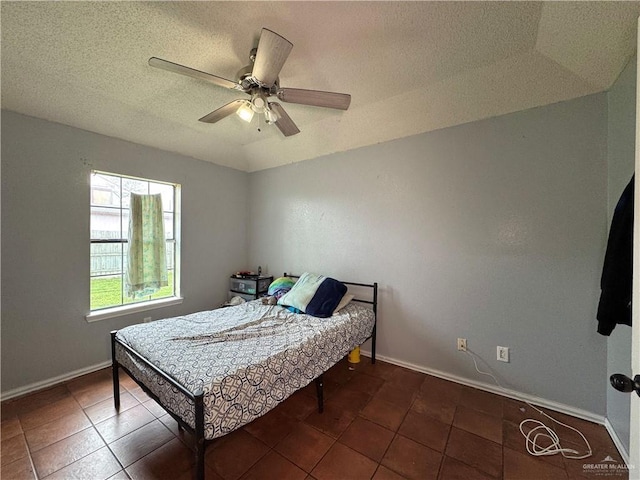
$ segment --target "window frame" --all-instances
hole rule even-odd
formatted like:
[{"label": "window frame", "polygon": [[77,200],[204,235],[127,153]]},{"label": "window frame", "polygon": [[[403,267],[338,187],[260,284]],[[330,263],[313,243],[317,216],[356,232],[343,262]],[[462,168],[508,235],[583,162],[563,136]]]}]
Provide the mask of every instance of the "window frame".
[{"label": "window frame", "polygon": [[[89,214],[91,222],[93,208],[101,205],[95,205],[91,178],[95,175],[104,175],[120,178],[120,206],[102,205],[108,209],[113,209],[119,212],[119,221],[121,225],[120,238],[92,238],[91,227],[89,231],[89,237],[90,245],[99,244],[97,245],[118,244],[123,246],[122,257],[124,261],[124,246],[129,242],[124,233],[125,227],[122,223],[124,216],[124,212],[129,210],[129,206],[123,203],[122,179],[128,179],[148,183],[150,188],[151,184],[162,185],[170,185],[173,189],[173,237],[164,241],[173,246],[173,295],[157,299],[148,299],[140,301],[99,308],[91,310],[91,288],[89,288],[89,312],[84,316],[88,323],[105,319],[117,317],[182,303],[183,299],[180,288],[181,283],[180,262],[181,240],[180,236],[181,228],[181,184],[98,170],[91,170],[89,181]],[[119,273],[123,288],[125,272],[124,264]],[[94,278],[98,278],[105,275],[92,275],[90,269],[89,276],[89,281]],[[120,299],[124,303],[124,295]],[[143,319],[149,321],[150,317]]]}]

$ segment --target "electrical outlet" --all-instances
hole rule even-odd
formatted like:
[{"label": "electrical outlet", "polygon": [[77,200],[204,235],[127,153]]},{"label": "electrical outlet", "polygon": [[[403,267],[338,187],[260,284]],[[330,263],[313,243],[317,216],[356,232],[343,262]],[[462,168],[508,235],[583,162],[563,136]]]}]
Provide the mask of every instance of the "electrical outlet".
[{"label": "electrical outlet", "polygon": [[464,338],[458,338],[457,341],[457,350],[460,351],[467,351],[467,340]]},{"label": "electrical outlet", "polygon": [[151,322],[152,318],[150,317],[146,317],[143,319],[144,323],[148,323]]},{"label": "electrical outlet", "polygon": [[497,360],[500,361],[508,363],[509,361],[509,348],[507,347],[497,346]]}]

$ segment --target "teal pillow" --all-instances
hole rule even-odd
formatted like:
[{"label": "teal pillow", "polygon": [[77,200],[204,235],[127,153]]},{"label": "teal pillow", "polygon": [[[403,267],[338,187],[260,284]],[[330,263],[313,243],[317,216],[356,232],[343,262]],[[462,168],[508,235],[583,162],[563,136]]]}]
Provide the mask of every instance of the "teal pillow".
[{"label": "teal pillow", "polygon": [[277,300],[290,290],[296,282],[295,280],[289,277],[279,277],[271,283],[268,289],[268,296],[274,296]]}]

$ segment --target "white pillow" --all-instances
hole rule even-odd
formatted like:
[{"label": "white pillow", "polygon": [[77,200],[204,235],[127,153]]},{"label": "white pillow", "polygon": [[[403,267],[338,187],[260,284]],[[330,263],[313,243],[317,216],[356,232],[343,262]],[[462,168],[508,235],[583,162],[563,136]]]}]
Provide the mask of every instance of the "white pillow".
[{"label": "white pillow", "polygon": [[333,315],[337,315],[339,311],[347,305],[354,297],[355,296],[351,294],[347,294],[342,297],[342,298],[339,303],[336,307],[333,312]]}]

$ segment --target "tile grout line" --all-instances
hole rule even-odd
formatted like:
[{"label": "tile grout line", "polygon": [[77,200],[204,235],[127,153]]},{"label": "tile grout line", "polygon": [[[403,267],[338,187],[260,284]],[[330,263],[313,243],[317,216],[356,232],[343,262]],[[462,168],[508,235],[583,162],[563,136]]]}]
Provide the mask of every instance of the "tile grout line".
[{"label": "tile grout line", "polygon": [[453,424],[458,407],[457,404],[454,409],[454,413],[451,420],[451,424],[449,424],[449,430],[448,428],[447,438],[445,442],[439,467],[437,477],[435,478],[440,478],[441,473],[442,475],[445,459],[447,457],[446,452],[453,428]]},{"label": "tile grout line", "polygon": [[[89,420],[91,426],[101,439],[106,447],[109,451],[120,467],[120,471],[124,472],[127,477],[131,478],[126,470],[124,466],[100,431],[97,428],[97,424],[110,419],[120,414],[120,410],[117,410],[116,414],[111,416],[104,419],[100,422],[94,422],[88,415],[85,411],[85,409],[98,404],[106,400],[111,400],[113,403],[113,394],[109,397],[105,398],[85,407],[81,407],[83,412]],[[134,432],[147,425],[152,422],[148,422],[150,423],[145,424],[115,440],[114,442],[124,437],[129,434]],[[136,396],[131,394],[138,404],[144,406]],[[120,384],[120,389],[124,388],[125,391],[130,393],[128,389],[124,385]],[[155,420],[159,420],[150,412],[154,419]],[[155,449],[151,452],[150,452],[142,457],[143,458],[154,451]],[[161,421],[160,423],[166,428],[166,426]],[[145,406],[145,410],[150,411],[146,408]],[[123,411],[130,410],[127,409]],[[173,435],[173,432],[170,433]],[[141,459],[135,460],[137,461]]]},{"label": "tile grout line", "polygon": [[[126,475],[129,476],[126,472],[124,467],[120,461],[120,460],[115,454],[111,448],[109,444],[98,429],[97,430],[96,425],[89,417],[89,421],[91,422],[92,427],[104,443],[106,447],[109,451],[110,453],[115,459],[118,464],[121,468],[121,471],[125,472]],[[83,411],[84,413],[84,408]]]},{"label": "tile grout line", "polygon": [[[130,467],[144,458],[150,455],[170,442],[174,439],[178,440],[190,449],[186,443],[179,438],[157,417],[134,395],[131,396],[136,399],[136,400],[140,406],[144,407],[146,411],[150,413],[153,418],[150,422],[144,424],[109,443],[102,436],[98,430],[98,433],[105,443],[110,452],[121,467],[121,470],[130,478],[131,478],[126,469]],[[173,438],[155,448],[125,467],[111,447],[112,444],[124,438],[153,423],[154,421],[158,421],[170,433]],[[119,410],[116,414],[117,415],[121,414]],[[127,389],[121,385],[125,390]]]},{"label": "tile grout line", "polygon": [[[389,450],[394,440],[399,436],[403,436],[401,437],[408,438],[401,434],[400,435],[399,430],[404,422],[415,401],[415,396],[416,394],[414,392],[414,397],[412,400],[411,404],[405,413],[396,430],[393,430],[394,434],[394,436],[389,444],[386,449],[380,461],[379,463],[378,461],[379,466],[383,466],[382,461]],[[389,467],[384,467],[386,468],[403,477],[405,476],[401,474],[402,473],[396,471]],[[371,421],[377,425],[383,426],[372,420],[368,420]],[[384,380],[385,383],[388,380]],[[418,443],[420,442],[415,442]]]},{"label": "tile grout line", "polygon": [[[311,476],[311,473],[315,468],[324,458],[331,449],[338,441],[338,439],[331,436],[321,430],[315,426],[306,422],[306,419],[316,412],[316,407],[303,418],[297,421],[300,423],[302,423],[307,426],[332,439],[332,443],[327,450],[310,469],[311,471],[307,472],[303,468],[298,465],[294,463],[297,466],[303,470],[309,476]],[[291,434],[289,433],[285,438],[286,438]],[[283,438],[278,444],[285,439]],[[352,421],[349,425],[354,421]]]},{"label": "tile grout line", "polygon": [[[32,457],[31,451],[28,444],[26,439],[26,435],[24,435],[24,430],[23,432],[23,437],[25,445],[27,449],[28,458],[34,475],[35,479],[38,480],[40,477],[36,469],[35,464]],[[21,428],[22,430],[22,425]]]},{"label": "tile grout line", "polygon": [[[90,419],[86,415],[84,410],[68,387],[65,381],[60,385],[63,385],[66,391],[70,396],[78,405],[78,406],[89,422],[90,426],[89,426],[60,439],[39,449],[32,452],[32,449],[28,443],[26,435],[27,429],[23,428],[19,415],[17,417],[20,424],[28,454],[29,460],[36,480],[40,479],[40,475],[35,466],[35,463],[33,459],[32,453],[34,454],[71,437],[88,429],[92,426]],[[27,430],[34,430],[59,420],[69,415],[64,415],[59,417]],[[48,476],[65,467],[66,465],[48,474]]]}]

